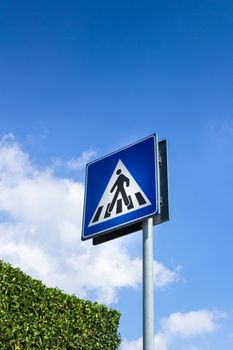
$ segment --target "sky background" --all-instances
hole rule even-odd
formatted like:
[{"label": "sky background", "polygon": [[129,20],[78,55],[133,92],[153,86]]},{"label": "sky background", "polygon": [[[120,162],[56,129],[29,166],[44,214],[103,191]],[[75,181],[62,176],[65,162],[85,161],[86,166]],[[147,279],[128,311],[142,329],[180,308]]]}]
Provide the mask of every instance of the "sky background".
[{"label": "sky background", "polygon": [[167,139],[169,143],[170,198],[171,218],[169,222],[154,228],[155,314],[155,341],[157,350],[228,350],[233,347],[232,212],[233,184],[233,2],[224,0],[156,1],[95,1],[22,1],[2,0],[0,4],[0,251],[0,258],[22,268],[25,272],[51,286],[55,286],[81,297],[102,302],[122,312],[120,331],[123,341],[122,350],[142,350],[141,273],[141,231],[98,247],[92,247],[91,242],[80,242],[85,168],[86,162],[100,157],[156,132],[160,140]]}]

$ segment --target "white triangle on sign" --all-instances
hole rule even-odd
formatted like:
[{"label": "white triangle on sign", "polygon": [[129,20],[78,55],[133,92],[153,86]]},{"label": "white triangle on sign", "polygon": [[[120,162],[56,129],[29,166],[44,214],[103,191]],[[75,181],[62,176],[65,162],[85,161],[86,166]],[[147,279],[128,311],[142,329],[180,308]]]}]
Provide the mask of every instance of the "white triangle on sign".
[{"label": "white triangle on sign", "polygon": [[151,203],[143,191],[125,166],[121,160],[119,160],[110,179],[99,203],[93,215],[89,224],[89,227],[106,221],[114,218],[142,208],[147,206],[151,204]]}]

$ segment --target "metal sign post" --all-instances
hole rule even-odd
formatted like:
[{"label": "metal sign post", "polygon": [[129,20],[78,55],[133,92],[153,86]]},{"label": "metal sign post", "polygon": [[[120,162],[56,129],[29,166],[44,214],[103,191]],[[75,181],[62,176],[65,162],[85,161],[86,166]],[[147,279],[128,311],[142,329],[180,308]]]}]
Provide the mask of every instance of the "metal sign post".
[{"label": "metal sign post", "polygon": [[149,218],[143,222],[143,350],[154,350],[154,290],[153,267],[153,218]]}]

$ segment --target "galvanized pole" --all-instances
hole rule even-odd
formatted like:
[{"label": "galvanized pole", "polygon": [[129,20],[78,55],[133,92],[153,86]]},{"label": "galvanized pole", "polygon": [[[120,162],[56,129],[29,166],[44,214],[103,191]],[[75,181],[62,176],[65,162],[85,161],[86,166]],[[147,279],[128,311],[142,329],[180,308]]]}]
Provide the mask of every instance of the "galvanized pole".
[{"label": "galvanized pole", "polygon": [[148,218],[143,223],[143,350],[154,350],[154,292],[153,269],[153,218]]}]

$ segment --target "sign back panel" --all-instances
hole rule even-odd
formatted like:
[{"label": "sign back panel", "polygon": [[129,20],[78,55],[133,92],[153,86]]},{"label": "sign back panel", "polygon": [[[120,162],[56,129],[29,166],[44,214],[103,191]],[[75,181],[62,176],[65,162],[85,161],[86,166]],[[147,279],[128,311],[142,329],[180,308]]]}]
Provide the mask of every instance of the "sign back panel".
[{"label": "sign back panel", "polygon": [[82,235],[83,240],[95,237],[128,226],[133,225],[138,222],[159,212],[158,189],[158,173],[157,175],[158,164],[157,135],[152,135],[144,139],[104,157],[89,163],[86,168],[85,194],[83,220]]}]

